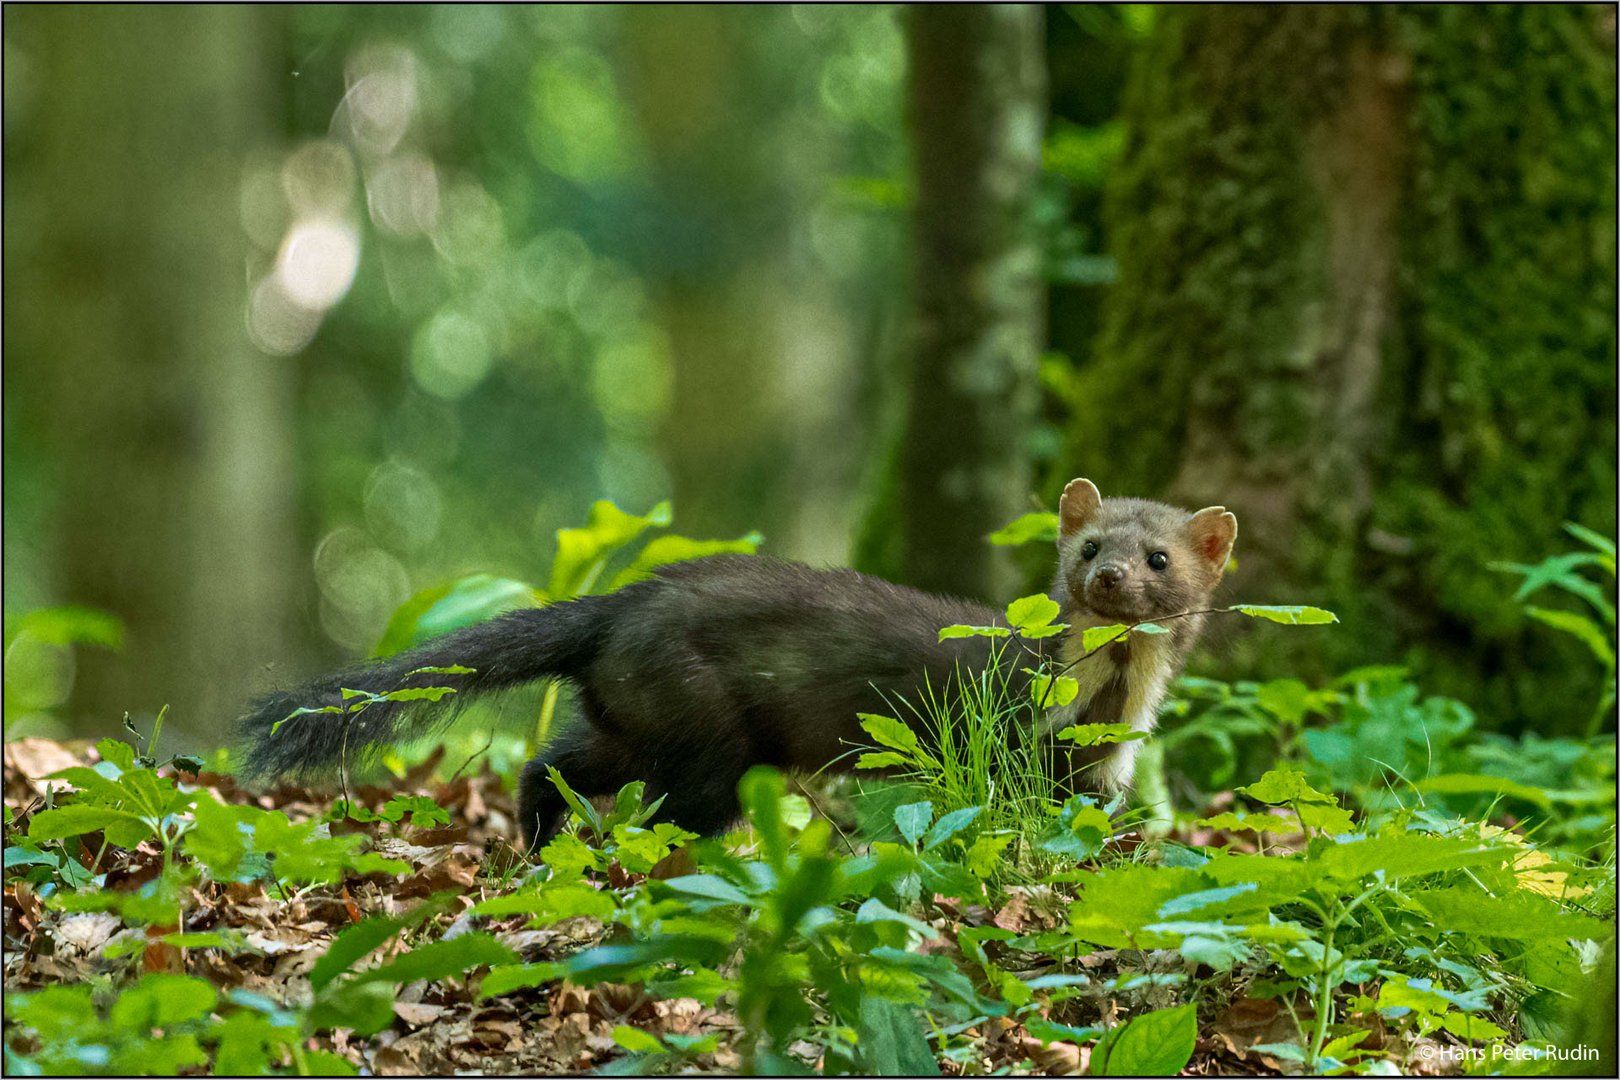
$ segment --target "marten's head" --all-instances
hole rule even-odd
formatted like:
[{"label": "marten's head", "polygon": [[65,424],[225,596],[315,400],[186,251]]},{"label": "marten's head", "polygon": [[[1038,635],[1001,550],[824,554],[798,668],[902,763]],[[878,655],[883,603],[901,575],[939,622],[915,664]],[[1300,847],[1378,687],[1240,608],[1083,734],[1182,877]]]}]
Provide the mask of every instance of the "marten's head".
[{"label": "marten's head", "polygon": [[1066,487],[1060,501],[1058,597],[1108,620],[1129,624],[1207,607],[1224,573],[1237,532],[1236,516],[1217,505],[1193,513],[1158,502],[1125,498],[1103,499],[1095,485],[1085,479],[1074,479]]}]

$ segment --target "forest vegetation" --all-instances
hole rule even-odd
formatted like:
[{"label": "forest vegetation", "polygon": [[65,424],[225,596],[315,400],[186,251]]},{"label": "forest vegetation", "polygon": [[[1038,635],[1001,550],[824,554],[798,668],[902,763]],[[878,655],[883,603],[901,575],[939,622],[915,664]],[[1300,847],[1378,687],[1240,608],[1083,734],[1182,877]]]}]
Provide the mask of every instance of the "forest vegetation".
[{"label": "forest vegetation", "polygon": [[[1613,1074],[1615,1069],[1616,12],[1612,5],[421,5],[7,6],[4,21],[4,1072],[9,1075],[553,1073],[978,1074]],[[1052,632],[1057,493],[1077,475],[1109,493],[1231,509],[1243,525],[1212,622],[1140,755],[1130,794],[1071,794],[1054,774],[1050,745],[1013,738],[1071,673],[1042,665],[1035,702],[985,678],[864,718],[848,777],[746,774],[735,831],[699,838],[658,817],[659,795],[633,783],[605,803],[573,794],[569,826],[535,853],[521,850],[512,791],[520,764],[571,721],[569,691],[556,682],[469,707],[454,730],[325,786],[243,784],[230,728],[254,695],[505,612],[618,589],[666,563],[735,551],[844,567],[993,605],[1005,626],[939,628],[1016,651]],[[390,695],[361,693],[288,722],[348,724]],[[1074,725],[1057,742],[1099,748],[1139,736],[1118,725]],[[1085,650],[1162,627],[1088,629]]]}]

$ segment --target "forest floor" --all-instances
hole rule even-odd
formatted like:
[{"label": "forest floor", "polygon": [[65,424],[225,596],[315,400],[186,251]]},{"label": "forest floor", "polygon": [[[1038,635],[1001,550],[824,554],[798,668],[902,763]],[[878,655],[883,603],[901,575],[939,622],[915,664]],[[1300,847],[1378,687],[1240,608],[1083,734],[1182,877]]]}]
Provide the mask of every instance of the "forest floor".
[{"label": "forest floor", "polygon": [[[474,906],[521,889],[527,863],[512,845],[515,807],[499,779],[488,771],[435,781],[432,757],[389,788],[361,786],[349,792],[356,803],[379,811],[400,791],[426,793],[451,824],[338,820],[333,834],[361,833],[367,850],[405,865],[404,871],[347,872],[329,883],[283,887],[267,874],[256,880],[190,879],[179,902],[185,925],[143,920],[131,910],[62,910],[37,883],[13,871],[9,847],[4,899],[5,993],[89,985],[104,997],[144,974],[173,974],[205,980],[223,1001],[259,1003],[275,1024],[276,1008],[305,1009],[319,996],[311,977],[340,934],[378,916],[397,920],[413,908],[449,896],[421,925],[377,939],[377,959],[385,965],[410,952],[413,943],[487,935],[527,964],[558,962],[602,941],[613,926],[588,914],[534,927],[529,914],[479,915]],[[587,987],[557,978],[482,997],[478,967],[446,977],[399,978],[377,1030],[364,1038],[342,1024],[298,1026],[303,1050],[329,1053],[360,1072],[380,1075],[570,1073],[639,1070],[635,1050],[659,1050],[668,1071],[736,1071],[744,1028],[726,1006],[603,979]],[[1082,955],[1030,960],[1019,976],[1078,969],[1094,988],[1083,1003],[1087,1021],[1105,1029],[1142,1010],[1174,1005],[1187,989],[1142,977],[1173,969],[1197,984],[1197,1042],[1182,1072],[1187,1075],[1279,1074],[1299,1067],[1262,1049],[1295,1041],[1312,1016],[1310,998],[1250,995],[1259,982],[1241,966],[1224,973],[1191,963],[1175,950],[1100,949]],[[932,934],[915,947],[973,973],[957,944],[962,931],[980,927],[1026,937],[1064,929],[1073,892],[1052,883],[996,889],[989,904],[938,896],[916,908]],[[1038,1039],[1016,1015],[982,1018],[952,1036],[963,1051],[939,1063],[946,1074],[1023,1073],[1070,1075],[1087,1069],[1094,1044],[1043,1031]],[[60,798],[45,776],[98,762],[94,746],[29,738],[4,747],[4,796],[9,827],[25,833],[30,819]],[[94,891],[135,896],[170,872],[166,847],[150,837],[125,849],[90,831],[67,839],[60,851],[95,879]],[[1455,1041],[1442,1032],[1395,1031],[1370,1009],[1355,1017],[1362,1050],[1396,1062],[1408,1073],[1435,1075],[1460,1071]],[[226,774],[176,774],[171,765],[159,770],[183,791],[205,791],[221,804],[284,812],[294,823],[328,815],[332,795],[291,786],[250,794]],[[1254,837],[1196,828],[1182,842],[1254,850]],[[26,1060],[39,1046],[11,1023],[8,1009],[7,1066]],[[785,1052],[811,1070],[826,1065],[822,1043],[800,1040]],[[599,886],[630,889],[643,878],[614,863]],[[1127,832],[1114,838],[1117,856],[1141,841]],[[268,1039],[266,1065],[289,1062]],[[1277,854],[1290,853],[1286,838],[1270,844]],[[628,1027],[655,1037],[644,1043]]]}]

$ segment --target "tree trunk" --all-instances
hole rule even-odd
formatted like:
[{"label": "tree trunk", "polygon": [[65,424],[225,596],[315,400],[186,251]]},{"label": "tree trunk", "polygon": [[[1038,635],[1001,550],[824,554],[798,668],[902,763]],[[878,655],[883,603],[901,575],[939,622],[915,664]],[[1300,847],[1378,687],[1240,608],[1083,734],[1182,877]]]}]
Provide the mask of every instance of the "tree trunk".
[{"label": "tree trunk", "polygon": [[1304,676],[1408,651],[1435,688],[1556,729],[1582,694],[1537,671],[1536,649],[1508,598],[1512,584],[1486,567],[1494,559],[1534,560],[1566,547],[1559,523],[1570,518],[1607,530],[1614,517],[1614,76],[1611,26],[1598,8],[1489,6],[1464,13],[1429,7],[1237,6],[1166,8],[1128,90],[1129,141],[1108,208],[1109,239],[1120,269],[1071,431],[1070,456],[1103,462],[1092,473],[1105,492],[1165,496],[1190,505],[1223,502],[1242,519],[1233,594],[1334,606],[1348,629],[1321,644],[1251,639],[1275,664],[1290,649]]},{"label": "tree trunk", "polygon": [[913,142],[916,195],[910,377],[899,469],[900,576],[917,587],[1004,601],[1017,587],[1017,572],[1004,552],[987,546],[984,537],[1028,507],[1031,480],[1028,444],[1037,406],[1037,367],[1044,317],[1039,247],[1030,214],[1039,174],[1045,103],[1041,8],[1025,5],[916,5],[904,10],[909,62],[908,119]]},{"label": "tree trunk", "polygon": [[106,609],[126,621],[124,652],[82,655],[70,711],[83,732],[113,733],[123,712],[149,717],[167,702],[172,708],[171,731],[191,731],[213,746],[265,660],[286,657],[296,542],[292,474],[292,369],[253,350],[244,331],[248,246],[237,216],[243,154],[281,133],[283,98],[272,59],[281,55],[280,14],[249,7],[181,7],[159,9],[43,8],[14,13],[32,84],[29,144],[7,171],[21,189],[16,213],[39,222],[7,265],[30,267],[17,283],[22,321],[7,360],[36,374],[21,385],[54,465],[54,591],[60,600]]}]

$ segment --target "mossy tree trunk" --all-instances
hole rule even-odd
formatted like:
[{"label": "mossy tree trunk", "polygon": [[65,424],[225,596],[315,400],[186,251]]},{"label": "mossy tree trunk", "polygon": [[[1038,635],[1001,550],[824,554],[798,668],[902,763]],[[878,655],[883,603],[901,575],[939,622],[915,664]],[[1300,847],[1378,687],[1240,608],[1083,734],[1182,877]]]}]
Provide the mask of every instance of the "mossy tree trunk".
[{"label": "mossy tree trunk", "polygon": [[7,364],[29,372],[16,388],[51,463],[50,560],[56,599],[109,610],[127,623],[123,653],[82,652],[71,708],[78,730],[112,734],[124,712],[143,718],[171,704],[171,731],[191,732],[193,745],[215,745],[266,661],[287,656],[295,585],[296,508],[292,486],[292,368],[251,348],[244,328],[249,247],[237,214],[243,155],[281,137],[286,105],[274,61],[284,49],[279,16],[253,7],[178,7],[158,9],[37,8],[12,14],[30,89],[14,161],[8,161],[8,219],[44,223],[7,241],[8,280],[18,288],[15,327],[8,310]]},{"label": "mossy tree trunk", "polygon": [[1031,474],[1028,445],[1037,399],[1037,364],[1045,317],[1039,255],[1031,211],[1039,174],[1045,102],[1041,9],[1033,6],[919,5],[904,10],[909,68],[907,107],[916,182],[911,363],[899,468],[899,576],[915,586],[1000,600],[1016,589],[1017,575],[1005,554],[987,546],[985,536],[1028,507]]},{"label": "mossy tree trunk", "polygon": [[1614,525],[1614,81],[1612,13],[1590,6],[1230,6],[1167,8],[1128,90],[1129,142],[1107,212],[1119,273],[1071,432],[1070,456],[1107,462],[1093,473],[1105,490],[1229,505],[1242,519],[1234,593],[1320,603],[1339,609],[1347,624],[1327,646],[1298,642],[1303,675],[1408,649],[1434,688],[1465,696],[1496,718],[1526,718],[1549,729],[1579,726],[1585,689],[1554,686],[1534,669],[1547,635],[1527,632],[1491,559],[1533,560],[1566,547],[1559,523],[1570,518],[1608,532]]}]

